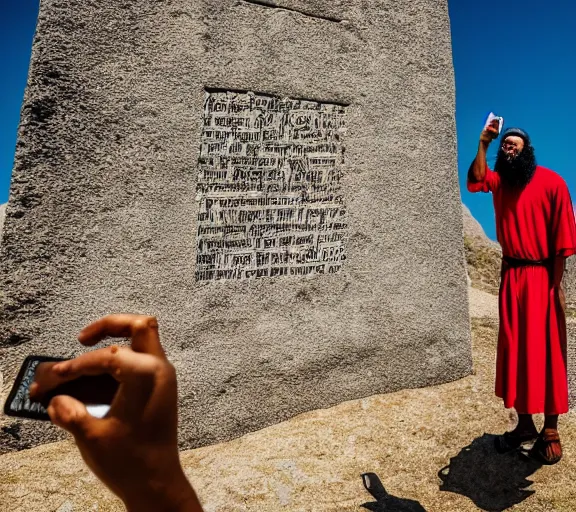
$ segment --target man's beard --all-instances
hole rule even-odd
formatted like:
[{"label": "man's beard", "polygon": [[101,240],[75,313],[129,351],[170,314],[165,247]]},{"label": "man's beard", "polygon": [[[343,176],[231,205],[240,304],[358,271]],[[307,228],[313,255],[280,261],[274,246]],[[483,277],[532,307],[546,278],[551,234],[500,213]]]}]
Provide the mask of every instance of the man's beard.
[{"label": "man's beard", "polygon": [[534,174],[536,167],[536,161],[533,147],[527,144],[517,156],[509,158],[502,148],[499,149],[495,166],[495,171],[499,174],[504,185],[514,189],[522,189],[530,182]]}]

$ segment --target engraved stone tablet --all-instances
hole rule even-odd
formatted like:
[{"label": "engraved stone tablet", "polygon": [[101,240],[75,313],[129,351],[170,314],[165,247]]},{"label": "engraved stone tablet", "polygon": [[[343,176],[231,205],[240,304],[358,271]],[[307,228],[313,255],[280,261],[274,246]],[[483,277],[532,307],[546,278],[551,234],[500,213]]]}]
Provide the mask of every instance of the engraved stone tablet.
[{"label": "engraved stone tablet", "polygon": [[197,192],[199,202],[196,279],[201,281],[331,273],[337,272],[345,258],[346,213],[340,183],[344,151],[342,140],[344,128],[344,106],[296,99],[282,99],[261,94],[229,92],[207,92],[204,106],[203,125]]}]

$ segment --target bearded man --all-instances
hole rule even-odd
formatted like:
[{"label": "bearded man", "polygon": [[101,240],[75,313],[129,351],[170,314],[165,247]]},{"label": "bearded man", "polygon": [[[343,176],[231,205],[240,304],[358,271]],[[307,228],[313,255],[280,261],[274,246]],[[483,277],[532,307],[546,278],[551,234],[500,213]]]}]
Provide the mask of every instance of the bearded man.
[{"label": "bearded man", "polygon": [[[555,464],[563,457],[558,430],[558,415],[568,412],[568,394],[566,360],[567,339],[565,309],[565,298],[562,281],[566,258],[576,253],[576,228],[572,203],[566,183],[558,174],[537,164],[529,136],[523,129],[511,128],[503,132],[494,171],[487,167],[486,155],[489,145],[498,135],[498,130],[489,125],[481,134],[477,155],[469,170],[467,187],[470,192],[492,192],[496,218],[497,238],[502,248],[503,257],[499,298],[499,329],[496,371],[496,395],[503,399],[505,408],[515,408],[518,415],[518,423],[515,429],[496,438],[496,448],[501,453],[517,449],[534,440],[530,453],[544,464]],[[532,414],[545,413],[545,422],[541,433],[537,431]]]}]

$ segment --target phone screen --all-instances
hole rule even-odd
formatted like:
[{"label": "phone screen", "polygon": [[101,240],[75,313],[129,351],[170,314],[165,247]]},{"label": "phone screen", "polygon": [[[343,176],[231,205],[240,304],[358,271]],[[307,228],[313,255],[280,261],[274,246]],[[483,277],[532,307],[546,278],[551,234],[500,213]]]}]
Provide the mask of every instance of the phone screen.
[{"label": "phone screen", "polygon": [[82,377],[59,386],[49,393],[42,402],[32,401],[29,395],[29,389],[34,380],[39,364],[46,362],[58,362],[66,359],[62,358],[43,356],[28,356],[24,362],[21,368],[6,402],[4,409],[5,415],[48,421],[50,420],[46,408],[51,398],[62,394],[71,396],[85,403],[89,413],[96,417],[102,417],[106,415],[118,387],[118,382],[111,376],[106,374]]}]

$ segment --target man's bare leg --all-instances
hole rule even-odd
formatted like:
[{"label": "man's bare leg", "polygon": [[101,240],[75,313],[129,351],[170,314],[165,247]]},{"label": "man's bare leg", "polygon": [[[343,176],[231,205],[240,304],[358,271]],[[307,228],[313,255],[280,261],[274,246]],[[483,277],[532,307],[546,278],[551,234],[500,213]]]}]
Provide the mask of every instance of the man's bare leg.
[{"label": "man's bare leg", "polygon": [[546,415],[545,418],[544,429],[547,429],[558,430],[558,415]]},{"label": "man's bare leg", "polygon": [[495,441],[496,450],[500,453],[505,453],[520,448],[525,443],[532,441],[537,438],[538,433],[531,414],[519,414],[518,415],[518,423],[514,430],[507,432],[503,435],[497,437]]},{"label": "man's bare leg", "polygon": [[534,438],[539,434],[533,420],[532,414],[522,414],[518,413],[518,423],[516,427],[512,432],[521,436],[532,434]]}]

